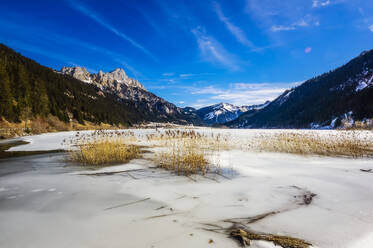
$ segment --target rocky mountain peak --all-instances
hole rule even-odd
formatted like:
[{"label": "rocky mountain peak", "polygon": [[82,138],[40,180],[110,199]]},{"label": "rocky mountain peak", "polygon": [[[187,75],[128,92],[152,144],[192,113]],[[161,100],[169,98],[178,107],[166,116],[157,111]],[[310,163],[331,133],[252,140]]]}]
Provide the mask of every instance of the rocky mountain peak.
[{"label": "rocky mountain peak", "polygon": [[123,68],[117,68],[110,72],[104,72],[101,70],[95,74],[90,74],[85,68],[81,67],[64,67],[61,69],[61,73],[70,75],[84,82],[96,84],[100,88],[110,88],[117,91],[121,91],[122,87],[129,88],[138,88],[144,90],[146,89],[141,83],[134,79],[128,77],[125,72]]},{"label": "rocky mountain peak", "polygon": [[129,79],[125,72],[122,68],[118,68],[110,72],[106,73],[100,70],[98,74],[98,78],[103,81],[114,81],[121,82],[125,81]]},{"label": "rocky mountain peak", "polygon": [[110,72],[110,74],[111,74],[115,77],[119,79],[125,80],[123,79],[128,78],[125,72],[122,68],[117,68]]},{"label": "rocky mountain peak", "polygon": [[61,72],[61,73],[70,75],[77,79],[78,79],[84,82],[91,82],[90,78],[90,74],[84,67],[80,67],[76,66],[77,67],[62,67]]}]

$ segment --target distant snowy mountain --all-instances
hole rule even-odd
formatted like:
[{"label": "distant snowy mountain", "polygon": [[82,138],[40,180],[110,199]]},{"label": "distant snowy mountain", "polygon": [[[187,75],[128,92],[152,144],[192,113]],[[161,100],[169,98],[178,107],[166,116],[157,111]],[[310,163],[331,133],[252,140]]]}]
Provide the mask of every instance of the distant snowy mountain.
[{"label": "distant snowy mountain", "polygon": [[266,103],[258,105],[246,106],[236,106],[232,104],[226,103],[221,103],[210,106],[209,106],[196,110],[196,114],[208,125],[221,124],[231,121],[237,118],[242,114],[250,110],[259,109],[263,108],[269,104],[269,102],[266,102]]}]

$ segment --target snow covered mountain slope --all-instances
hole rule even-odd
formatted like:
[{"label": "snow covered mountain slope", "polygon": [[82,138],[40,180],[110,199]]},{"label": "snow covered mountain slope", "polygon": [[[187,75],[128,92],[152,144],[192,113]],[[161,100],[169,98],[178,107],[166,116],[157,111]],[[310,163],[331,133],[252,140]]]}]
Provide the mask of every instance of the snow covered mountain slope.
[{"label": "snow covered mountain slope", "polygon": [[206,107],[198,109],[196,112],[199,117],[208,125],[221,124],[231,121],[237,118],[242,114],[250,110],[256,109],[260,109],[268,105],[269,103],[270,102],[266,102],[266,103],[258,105],[246,106],[237,106],[227,103],[221,103]]}]

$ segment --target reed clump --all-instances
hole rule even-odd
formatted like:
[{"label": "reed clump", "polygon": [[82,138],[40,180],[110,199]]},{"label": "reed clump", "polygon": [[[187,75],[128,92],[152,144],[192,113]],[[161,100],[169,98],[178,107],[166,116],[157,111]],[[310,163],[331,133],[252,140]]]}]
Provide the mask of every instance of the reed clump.
[{"label": "reed clump", "polygon": [[219,164],[215,161],[214,165],[210,159],[219,154],[220,150],[227,148],[227,139],[220,135],[208,134],[201,134],[192,130],[193,131],[172,130],[168,130],[164,132],[159,132],[147,136],[148,141],[155,144],[161,148],[155,154],[155,163],[161,168],[173,171],[179,175],[183,175],[200,174],[204,175],[208,172],[219,171]]},{"label": "reed clump", "polygon": [[77,144],[78,150],[70,152],[70,157],[72,161],[80,163],[87,165],[92,165],[96,166],[101,165],[106,165],[118,163],[125,163],[140,156],[140,151],[139,147],[135,145],[127,144],[123,139],[119,138],[96,138],[91,140]]},{"label": "reed clump", "polygon": [[359,136],[359,132],[349,131],[337,131],[336,133],[325,135],[314,133],[280,133],[269,135],[271,136],[260,137],[254,146],[261,151],[290,153],[306,155],[337,156],[357,158],[362,157],[373,157],[373,148],[369,139]]},{"label": "reed clump", "polygon": [[185,141],[187,140],[175,140],[173,144],[165,150],[159,152],[155,154],[155,160],[159,167],[176,172],[179,175],[188,175],[200,173],[204,175],[209,169],[210,165],[207,156],[206,151],[200,148],[197,143],[193,140]]},{"label": "reed clump", "polygon": [[223,134],[210,133],[212,134],[204,133],[200,133],[193,130],[167,130],[163,132],[159,130],[156,130],[156,133],[146,135],[147,142],[156,146],[169,147],[175,144],[175,142],[182,144],[188,144],[192,142],[196,143],[201,149],[216,151],[224,150],[225,149],[229,149],[228,137],[221,135]]}]

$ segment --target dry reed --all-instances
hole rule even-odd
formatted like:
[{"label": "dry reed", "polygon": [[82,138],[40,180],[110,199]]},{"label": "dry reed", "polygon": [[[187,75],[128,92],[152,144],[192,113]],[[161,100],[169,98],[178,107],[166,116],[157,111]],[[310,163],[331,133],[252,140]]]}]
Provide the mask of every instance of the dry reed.
[{"label": "dry reed", "polygon": [[187,175],[199,173],[205,174],[208,170],[210,165],[207,159],[206,152],[199,147],[195,141],[191,140],[175,140],[171,146],[166,148],[166,151],[162,151],[155,154],[155,160],[159,167],[169,170],[173,171],[180,175],[180,174]]},{"label": "dry reed", "polygon": [[168,130],[164,132],[159,131],[155,134],[148,135],[147,138],[150,143],[154,143],[161,147],[159,151],[155,153],[155,161],[159,167],[173,171],[180,175],[202,174],[203,175],[208,172],[219,171],[219,165],[215,159],[215,164],[212,163],[211,158],[213,154],[218,155],[220,150],[227,148],[227,139],[222,137],[221,135],[207,134],[203,134],[193,131]]},{"label": "dry reed", "polygon": [[70,157],[72,161],[81,163],[87,165],[105,165],[119,163],[125,163],[135,158],[139,157],[140,152],[139,147],[134,145],[126,144],[122,138],[104,138],[100,137],[86,142],[82,142],[78,144],[78,150],[70,152]]},{"label": "dry reed", "polygon": [[371,142],[367,139],[358,136],[357,132],[351,132],[340,131],[336,133],[323,136],[322,134],[310,133],[307,134],[303,133],[279,133],[261,137],[256,141],[252,147],[261,151],[290,153],[306,155],[336,156],[357,158],[360,157],[369,157],[373,156],[373,149]]}]

